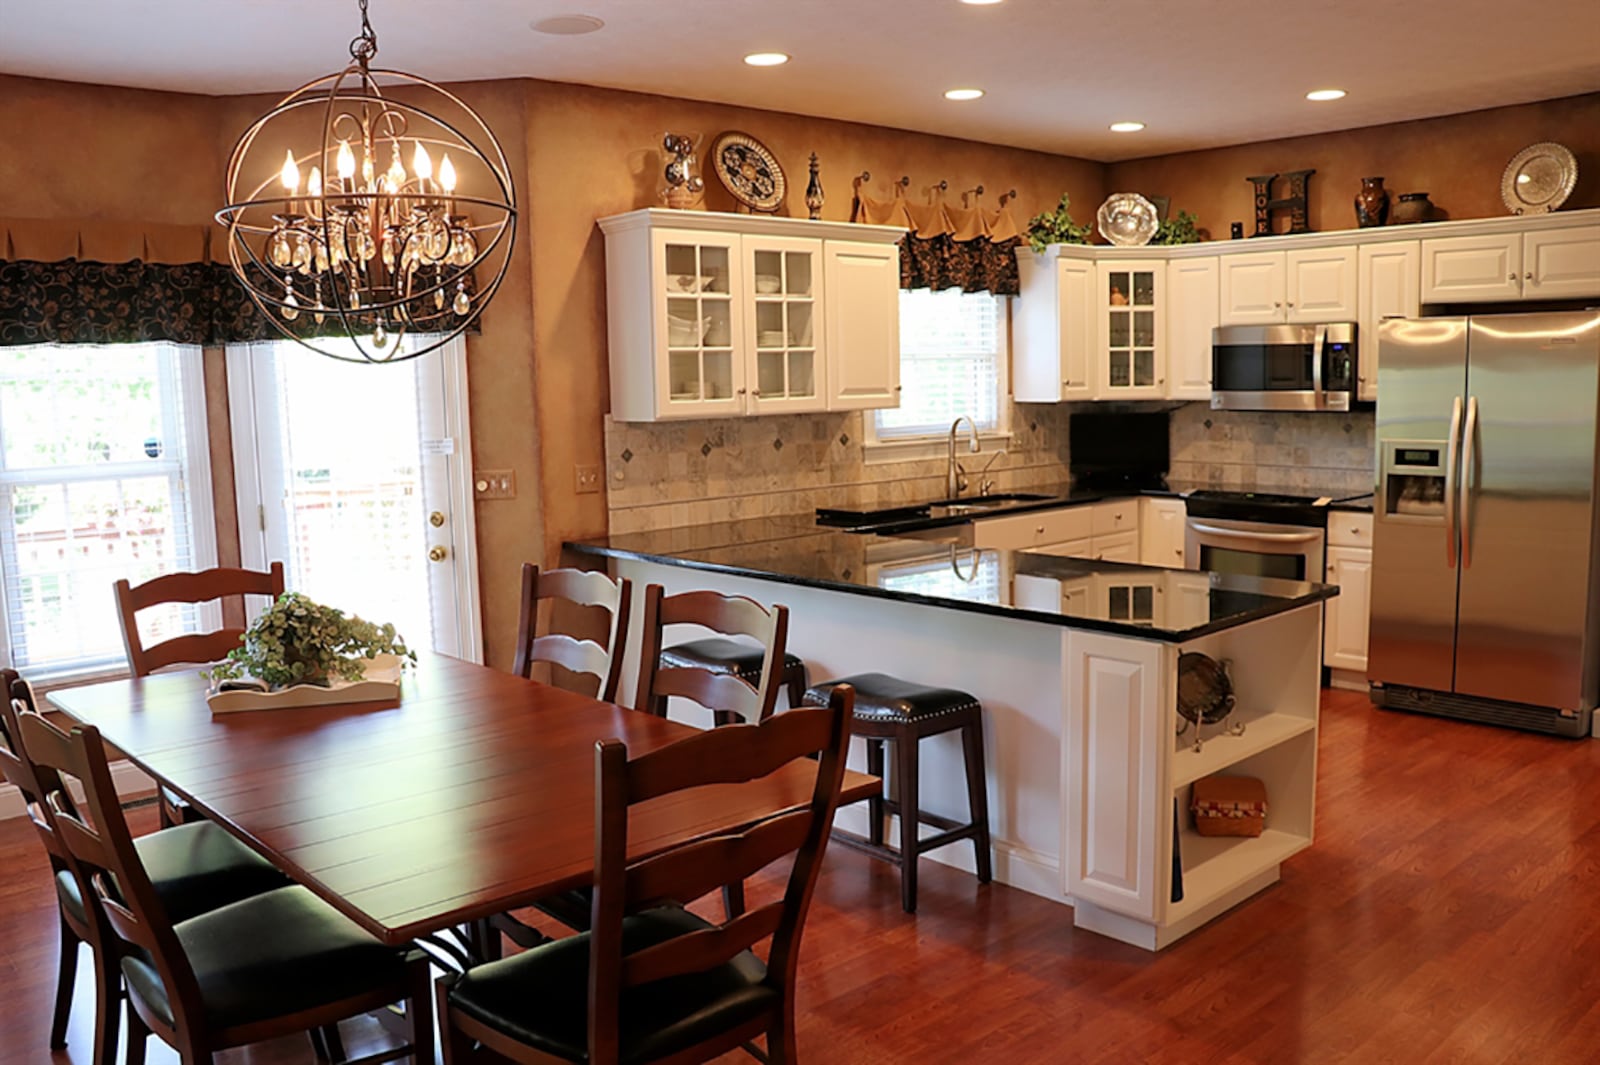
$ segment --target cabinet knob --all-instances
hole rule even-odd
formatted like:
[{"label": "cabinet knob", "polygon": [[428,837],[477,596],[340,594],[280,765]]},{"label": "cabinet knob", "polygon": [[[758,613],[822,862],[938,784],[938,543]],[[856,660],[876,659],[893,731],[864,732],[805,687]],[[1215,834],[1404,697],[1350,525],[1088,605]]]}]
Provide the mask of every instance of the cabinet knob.
[{"label": "cabinet knob", "polygon": [[1045,530],[1043,525],[1036,527],[1036,534],[1043,534]]},{"label": "cabinet knob", "polygon": [[1508,281],[1513,281],[1517,280],[1517,276],[1514,272],[1508,275]]},{"label": "cabinet knob", "polygon": [[1524,278],[1527,280],[1533,280],[1534,276],[1530,270],[1529,272],[1525,273]]},{"label": "cabinet knob", "polygon": [[737,390],[737,394],[741,396],[746,394],[747,390],[745,388],[741,388]]},{"label": "cabinet knob", "polygon": [[903,391],[903,385],[896,385],[894,390],[897,392]]},{"label": "cabinet knob", "polygon": [[750,391],[753,397],[760,397],[761,393],[759,389]]},{"label": "cabinet knob", "polygon": [[1274,301],[1273,305],[1275,309],[1281,307],[1282,303],[1279,301]]},{"label": "cabinet knob", "polygon": [[1291,308],[1295,306],[1295,305],[1294,301],[1288,301],[1287,306]]},{"label": "cabinet knob", "polygon": [[1164,378],[1158,378],[1157,380],[1157,384],[1160,385],[1160,384],[1164,384]]}]

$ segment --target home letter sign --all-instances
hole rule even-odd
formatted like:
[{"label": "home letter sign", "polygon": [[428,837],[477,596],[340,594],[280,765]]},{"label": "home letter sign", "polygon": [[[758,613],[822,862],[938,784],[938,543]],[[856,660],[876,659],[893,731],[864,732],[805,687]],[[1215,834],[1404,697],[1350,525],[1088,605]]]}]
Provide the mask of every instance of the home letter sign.
[{"label": "home letter sign", "polygon": [[[1254,187],[1254,206],[1255,228],[1253,236],[1272,235],[1270,220],[1273,212],[1287,209],[1290,213],[1290,226],[1286,233],[1291,234],[1310,232],[1307,214],[1307,185],[1309,176],[1315,172],[1314,168],[1282,174],[1253,176],[1246,178]],[[1288,195],[1277,199],[1271,199],[1271,185],[1280,175],[1288,180]]]}]

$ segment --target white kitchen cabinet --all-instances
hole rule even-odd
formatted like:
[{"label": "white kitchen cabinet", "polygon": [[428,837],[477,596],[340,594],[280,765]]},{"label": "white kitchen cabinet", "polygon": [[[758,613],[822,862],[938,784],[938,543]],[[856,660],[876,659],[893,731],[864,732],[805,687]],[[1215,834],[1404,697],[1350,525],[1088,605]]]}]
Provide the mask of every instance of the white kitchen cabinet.
[{"label": "white kitchen cabinet", "polygon": [[1185,534],[1186,506],[1182,499],[1143,497],[1140,501],[1139,529],[1140,533],[1140,561],[1145,564],[1181,569],[1185,564]]},{"label": "white kitchen cabinet", "polygon": [[1379,322],[1388,317],[1416,317],[1420,312],[1420,242],[1412,240],[1362,245],[1359,250],[1360,315],[1358,321],[1357,349],[1358,371],[1358,400],[1376,400],[1379,360]]},{"label": "white kitchen cabinet", "polygon": [[1333,512],[1329,517],[1325,581],[1340,588],[1340,595],[1327,602],[1325,607],[1323,664],[1331,670],[1330,682],[1335,687],[1365,691],[1371,599],[1373,517],[1368,514]]},{"label": "white kitchen cabinet", "polygon": [[1220,259],[1220,325],[1235,325],[1349,321],[1357,319],[1358,273],[1357,248],[1349,246],[1229,254]]},{"label": "white kitchen cabinet", "polygon": [[1581,225],[1562,228],[1541,228],[1522,233],[1509,232],[1467,236],[1422,239],[1422,303],[1436,303],[1583,298],[1600,295],[1600,225]]},{"label": "white kitchen cabinet", "polygon": [[898,404],[898,240],[904,232],[892,227],[849,225],[762,216],[721,215],[708,212],[648,209],[599,220],[606,242],[608,340],[613,418],[623,421],[647,421],[894,406]]},{"label": "white kitchen cabinet", "polygon": [[1219,297],[1219,259],[1215,257],[1173,259],[1166,266],[1166,325],[1167,399],[1209,400],[1212,393],[1212,352],[1213,330],[1218,323]]},{"label": "white kitchen cabinet", "polygon": [[1099,332],[1095,351],[1094,398],[1104,400],[1163,399],[1166,387],[1164,321],[1165,262],[1146,260],[1108,260],[1097,263]]},{"label": "white kitchen cabinet", "polygon": [[1097,534],[1093,539],[1094,559],[1134,564],[1139,563],[1139,535],[1137,529],[1126,532],[1101,535]]},{"label": "white kitchen cabinet", "polygon": [[1051,402],[1092,399],[1091,360],[1096,342],[1095,265],[1091,260],[1069,257],[1054,247],[1051,254],[1039,255],[1018,250],[1020,293],[1012,308],[1013,394],[1021,402]]}]

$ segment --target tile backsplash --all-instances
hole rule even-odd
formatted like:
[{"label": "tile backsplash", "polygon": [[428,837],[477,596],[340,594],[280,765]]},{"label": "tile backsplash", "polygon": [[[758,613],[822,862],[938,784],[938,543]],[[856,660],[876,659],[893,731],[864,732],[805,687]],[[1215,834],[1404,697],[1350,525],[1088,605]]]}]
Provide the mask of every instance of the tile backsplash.
[{"label": "tile backsplash", "polygon": [[[606,422],[605,441],[610,532],[619,533],[773,515],[810,513],[815,507],[850,502],[865,506],[885,506],[942,495],[947,464],[941,446],[939,457],[867,463],[863,446],[864,422],[870,411],[659,423]],[[1068,441],[1066,408],[1059,405],[1014,405],[1012,409],[1012,438],[990,472],[1000,490],[1066,482]],[[978,470],[989,458],[989,446],[981,456],[967,455],[963,441],[957,450],[976,490]]]},{"label": "tile backsplash", "polygon": [[[945,456],[867,463],[863,443],[863,421],[870,411],[659,423],[605,422],[609,529],[615,533],[706,524],[743,518],[806,513],[825,505],[885,506],[940,496],[944,490]],[[1374,414],[1217,412],[1200,402],[1175,408],[1170,414],[1171,478],[1220,487],[1252,485],[1361,493],[1372,490]],[[1068,480],[1069,404],[1014,404],[1008,453],[990,468],[1000,490],[1062,484]],[[978,469],[989,456],[968,456],[962,444],[959,456],[976,486]]]},{"label": "tile backsplash", "polygon": [[1371,410],[1343,413],[1213,411],[1204,403],[1190,403],[1172,412],[1170,422],[1171,478],[1225,488],[1246,485],[1364,493],[1373,490],[1375,415]]}]

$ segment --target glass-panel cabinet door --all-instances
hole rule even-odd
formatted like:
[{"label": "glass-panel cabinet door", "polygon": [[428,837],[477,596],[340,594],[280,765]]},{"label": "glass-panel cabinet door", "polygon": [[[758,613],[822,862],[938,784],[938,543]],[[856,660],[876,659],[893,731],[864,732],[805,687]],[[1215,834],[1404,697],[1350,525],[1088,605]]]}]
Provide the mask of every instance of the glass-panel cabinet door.
[{"label": "glass-panel cabinet door", "polygon": [[658,409],[667,417],[702,417],[744,414],[744,368],[737,354],[743,329],[739,237],[732,235],[686,231],[657,231],[652,235],[654,332],[657,366]]},{"label": "glass-panel cabinet door", "polygon": [[1102,357],[1103,361],[1098,398],[1153,398],[1162,395],[1165,385],[1162,327],[1161,289],[1164,282],[1165,263],[1108,262],[1099,265],[1103,334]]},{"label": "glass-panel cabinet door", "polygon": [[749,353],[750,411],[759,413],[820,411],[826,409],[826,393],[823,388],[822,267],[822,241],[804,238],[758,237],[747,235],[742,238],[745,276],[745,350]]}]

